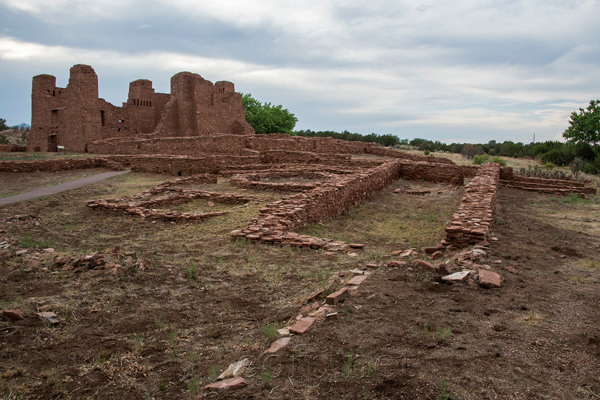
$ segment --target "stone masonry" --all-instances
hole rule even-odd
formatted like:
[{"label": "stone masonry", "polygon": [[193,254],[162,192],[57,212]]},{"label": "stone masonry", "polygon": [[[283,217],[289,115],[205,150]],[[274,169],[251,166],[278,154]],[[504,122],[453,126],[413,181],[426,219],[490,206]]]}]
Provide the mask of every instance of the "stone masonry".
[{"label": "stone masonry", "polygon": [[235,92],[233,82],[218,82],[213,84],[197,74],[182,71],[171,78],[171,94],[155,93],[151,81],[143,79],[131,82],[127,101],[120,108],[98,97],[98,77],[91,66],[76,65],[71,68],[69,82],[66,88],[56,87],[56,77],[49,75],[38,75],[33,78],[32,89],[32,126],[28,141],[28,151],[55,151],[58,145],[65,146],[68,152],[87,152],[89,142],[120,138],[184,137],[210,135],[216,133],[240,135],[254,134],[253,128],[247,123],[240,94]]}]

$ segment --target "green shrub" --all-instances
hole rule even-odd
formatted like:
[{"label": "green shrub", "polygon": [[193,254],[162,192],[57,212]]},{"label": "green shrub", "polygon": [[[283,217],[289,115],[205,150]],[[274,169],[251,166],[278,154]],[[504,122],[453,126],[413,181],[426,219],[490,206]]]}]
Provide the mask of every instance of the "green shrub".
[{"label": "green shrub", "polygon": [[482,154],[484,155],[474,155],[473,158],[473,163],[477,165],[481,165],[486,162],[488,162],[488,158],[489,159],[487,154]]},{"label": "green shrub", "polygon": [[493,157],[492,160],[492,162],[497,163],[504,167],[507,166],[507,162],[503,159],[499,157]]}]

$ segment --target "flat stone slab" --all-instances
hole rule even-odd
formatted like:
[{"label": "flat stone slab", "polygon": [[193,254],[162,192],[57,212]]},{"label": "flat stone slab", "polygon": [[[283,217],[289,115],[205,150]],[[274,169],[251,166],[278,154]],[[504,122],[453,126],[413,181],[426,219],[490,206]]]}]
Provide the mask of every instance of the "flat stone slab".
[{"label": "flat stone slab", "polygon": [[263,354],[271,354],[275,353],[285,347],[290,343],[291,339],[291,337],[287,336],[289,337],[283,337],[278,339],[271,344],[270,348],[266,350]]},{"label": "flat stone slab", "polygon": [[247,385],[246,381],[243,378],[239,377],[237,378],[232,378],[226,379],[222,381],[207,385],[202,390],[209,390],[221,392],[242,388]]},{"label": "flat stone slab", "polygon": [[348,285],[359,285],[364,281],[366,280],[368,276],[366,275],[358,275],[354,277],[348,281]]},{"label": "flat stone slab", "polygon": [[306,332],[314,322],[315,320],[314,318],[306,317],[307,318],[302,318],[297,321],[293,326],[289,328],[290,332],[298,334],[302,334]]},{"label": "flat stone slab", "polygon": [[448,275],[441,278],[444,281],[456,282],[460,282],[466,280],[473,271],[469,270],[465,270]]}]

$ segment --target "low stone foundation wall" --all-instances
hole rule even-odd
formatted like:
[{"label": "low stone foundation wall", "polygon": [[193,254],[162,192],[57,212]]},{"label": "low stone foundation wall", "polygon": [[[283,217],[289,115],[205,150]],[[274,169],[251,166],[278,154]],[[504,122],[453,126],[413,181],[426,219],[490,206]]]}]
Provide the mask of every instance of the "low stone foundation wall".
[{"label": "low stone foundation wall", "polygon": [[17,145],[11,144],[0,144],[0,152],[26,152],[28,147],[24,146]]},{"label": "low stone foundation wall", "polygon": [[390,184],[400,176],[401,161],[391,161],[374,168],[358,172],[352,175],[335,175],[329,180],[312,190],[277,201],[268,205],[260,211],[260,216],[252,221],[245,229],[233,231],[231,235],[235,238],[244,237],[251,240],[257,240],[268,243],[280,243],[312,248],[324,248],[328,250],[345,251],[354,246],[329,239],[315,238],[305,235],[299,235],[294,231],[306,225],[337,216],[351,206],[357,204],[375,192]]},{"label": "low stone foundation wall", "polygon": [[400,166],[400,177],[405,179],[414,180],[422,180],[439,183],[447,183],[455,185],[463,185],[464,181],[462,168],[454,164],[441,164],[419,161],[399,160],[398,163]]},{"label": "low stone foundation wall", "polygon": [[511,180],[501,178],[501,184],[506,186],[522,190],[533,191],[552,194],[565,194],[574,193],[583,195],[588,194],[597,194],[597,189],[592,187],[586,187],[584,183],[572,180],[565,180],[547,179],[514,175]]},{"label": "low stone foundation wall", "polygon": [[[148,218],[172,221],[192,221],[196,222],[217,216],[228,214],[228,211],[201,212],[159,211],[156,207],[179,204],[200,198],[227,204],[246,204],[255,198],[236,194],[218,193],[193,189],[177,187],[177,186],[198,183],[217,183],[217,175],[204,174],[190,177],[176,179],[165,182],[149,190],[139,194],[115,199],[101,199],[88,201],[87,206],[93,209],[105,209],[139,216],[144,219]],[[158,197],[152,197],[156,195],[163,195]]]},{"label": "low stone foundation wall", "polygon": [[399,158],[414,161],[426,162],[439,164],[443,164],[456,165],[452,160],[442,157],[426,156],[411,154],[394,149],[376,146],[372,146],[365,148],[365,153],[386,157]]},{"label": "low stone foundation wall", "polygon": [[500,172],[500,168],[499,164],[493,163],[486,163],[480,167],[478,172],[466,187],[461,203],[457,212],[453,214],[449,227],[445,229],[446,234],[442,244],[446,246],[452,245],[458,247],[463,247],[487,240],[493,221],[493,215],[495,208]]},{"label": "low stone foundation wall", "polygon": [[124,170],[123,165],[108,157],[99,157],[87,158],[83,157],[81,158],[55,159],[28,161],[0,161],[0,171],[5,172],[27,172],[46,171],[50,172],[55,171],[80,169],[99,168],[106,168],[116,170]]}]

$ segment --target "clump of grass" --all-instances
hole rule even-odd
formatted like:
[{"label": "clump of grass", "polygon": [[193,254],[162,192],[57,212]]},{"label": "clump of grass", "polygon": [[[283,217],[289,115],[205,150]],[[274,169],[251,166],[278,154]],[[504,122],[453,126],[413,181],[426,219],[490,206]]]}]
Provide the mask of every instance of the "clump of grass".
[{"label": "clump of grass", "polygon": [[210,382],[214,382],[216,381],[218,376],[219,376],[220,369],[219,366],[215,365],[212,365],[209,370],[208,373],[208,378]]},{"label": "clump of grass", "polygon": [[278,339],[279,337],[276,326],[270,324],[268,325],[264,325],[262,328],[264,334],[270,342],[272,342]]},{"label": "clump of grass", "polygon": [[196,264],[192,262],[186,269],[186,277],[190,282],[194,282],[197,280],[198,272],[198,268]]},{"label": "clump of grass", "polygon": [[273,374],[273,373],[270,367],[265,371],[261,372],[261,374],[260,374],[263,385],[268,386],[270,386],[272,380]]},{"label": "clump of grass", "polygon": [[186,382],[187,388],[190,393],[194,394],[198,392],[200,388],[200,379],[197,377],[192,377]]},{"label": "clump of grass", "polygon": [[441,379],[439,383],[438,390],[438,399],[441,400],[452,400],[456,399],[456,395],[452,394],[448,386],[448,384],[445,379]]},{"label": "clump of grass", "polygon": [[451,327],[441,328],[438,323],[436,326],[436,338],[438,342],[443,342],[450,338],[452,334],[451,329]]}]

